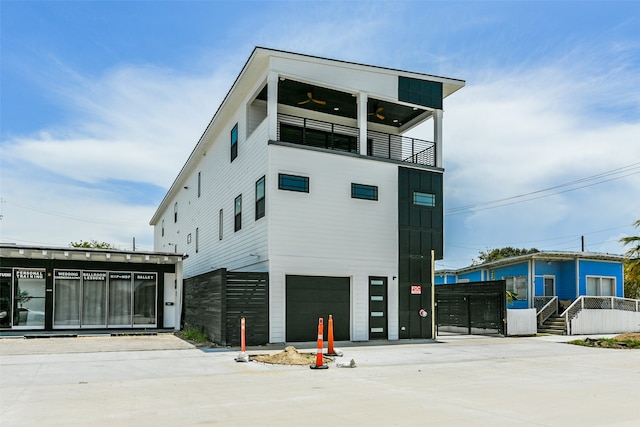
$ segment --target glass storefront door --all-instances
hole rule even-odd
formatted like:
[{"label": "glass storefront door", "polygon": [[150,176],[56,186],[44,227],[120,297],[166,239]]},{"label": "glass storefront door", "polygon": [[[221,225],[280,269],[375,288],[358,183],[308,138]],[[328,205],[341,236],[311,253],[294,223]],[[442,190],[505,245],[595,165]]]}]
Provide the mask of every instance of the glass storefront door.
[{"label": "glass storefront door", "polygon": [[10,328],[12,324],[12,269],[0,269],[0,328]]},{"label": "glass storefront door", "polygon": [[46,291],[45,270],[33,269],[14,269],[14,275],[13,328],[44,329],[45,315],[45,297]]}]

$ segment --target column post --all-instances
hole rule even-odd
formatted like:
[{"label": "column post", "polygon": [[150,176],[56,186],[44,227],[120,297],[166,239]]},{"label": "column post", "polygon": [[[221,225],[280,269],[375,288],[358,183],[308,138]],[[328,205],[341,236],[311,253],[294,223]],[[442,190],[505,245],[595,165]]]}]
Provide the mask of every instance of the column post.
[{"label": "column post", "polygon": [[443,110],[435,110],[433,114],[434,122],[434,139],[433,141],[435,145],[435,166],[441,168],[443,167],[442,130],[442,126]]},{"label": "column post", "polygon": [[278,75],[275,71],[270,71],[267,80],[267,106],[268,128],[268,140],[277,141],[277,114],[278,86]]},{"label": "column post", "polygon": [[359,92],[357,98],[357,115],[359,134],[359,139],[360,147],[359,154],[366,156],[368,151],[367,123],[367,113],[368,95],[367,93]]}]

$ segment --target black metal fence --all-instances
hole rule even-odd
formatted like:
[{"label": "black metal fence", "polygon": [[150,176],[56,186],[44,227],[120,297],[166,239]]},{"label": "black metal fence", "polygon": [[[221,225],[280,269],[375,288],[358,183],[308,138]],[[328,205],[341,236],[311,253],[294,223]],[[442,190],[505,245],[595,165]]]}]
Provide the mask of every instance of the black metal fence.
[{"label": "black metal fence", "polygon": [[499,281],[477,282],[435,286],[437,332],[450,332],[468,334],[498,334],[505,335],[506,323],[506,281]]}]

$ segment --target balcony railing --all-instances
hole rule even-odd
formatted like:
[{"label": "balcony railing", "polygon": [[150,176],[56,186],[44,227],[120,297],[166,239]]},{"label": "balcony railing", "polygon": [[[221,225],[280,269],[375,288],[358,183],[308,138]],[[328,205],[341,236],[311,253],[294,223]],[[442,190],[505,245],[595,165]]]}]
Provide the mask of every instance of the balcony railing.
[{"label": "balcony railing", "polygon": [[[306,146],[356,153],[360,152],[360,145],[358,128],[289,115],[278,114],[278,140]],[[436,148],[433,142],[408,137],[368,130],[367,135],[368,143],[367,156],[388,159],[429,166],[436,166]]]}]

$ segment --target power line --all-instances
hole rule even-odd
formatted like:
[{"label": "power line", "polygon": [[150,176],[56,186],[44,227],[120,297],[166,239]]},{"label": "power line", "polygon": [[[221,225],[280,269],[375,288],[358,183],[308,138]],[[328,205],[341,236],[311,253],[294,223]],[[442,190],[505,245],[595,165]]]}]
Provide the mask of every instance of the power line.
[{"label": "power line", "polygon": [[[444,214],[448,216],[463,214],[472,211],[486,210],[539,199],[580,189],[627,177],[633,175],[640,174],[640,163],[636,163],[577,180],[530,192],[491,201],[477,203],[469,205],[454,207],[447,210]],[[590,181],[597,181],[591,183],[560,191],[553,192],[549,194],[544,194],[534,197],[528,197],[538,194],[547,192],[565,187],[575,186]],[[608,179],[602,179],[609,177]]]}]

